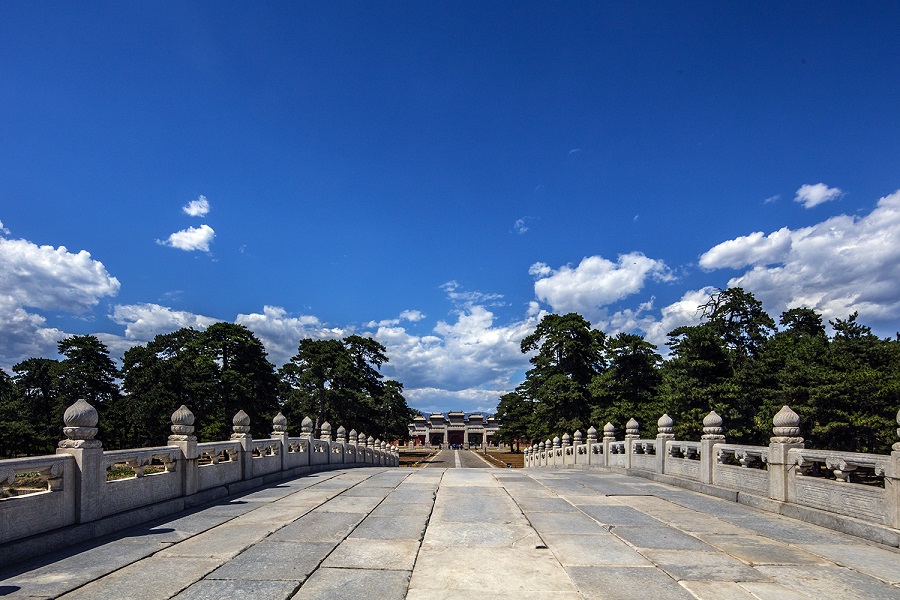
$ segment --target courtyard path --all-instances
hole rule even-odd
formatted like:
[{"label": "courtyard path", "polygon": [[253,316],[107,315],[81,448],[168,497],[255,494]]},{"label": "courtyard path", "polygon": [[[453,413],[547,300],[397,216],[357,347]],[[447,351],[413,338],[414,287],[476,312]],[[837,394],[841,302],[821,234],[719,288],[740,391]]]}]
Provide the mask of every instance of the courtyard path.
[{"label": "courtyard path", "polygon": [[431,468],[427,469],[367,468],[321,473],[287,481],[56,553],[0,574],[0,597],[113,599],[134,598],[220,599],[224,598],[285,599],[496,599],[539,600],[684,598],[746,600],[817,598],[900,598],[900,551],[836,532],[648,480],[594,471]]}]

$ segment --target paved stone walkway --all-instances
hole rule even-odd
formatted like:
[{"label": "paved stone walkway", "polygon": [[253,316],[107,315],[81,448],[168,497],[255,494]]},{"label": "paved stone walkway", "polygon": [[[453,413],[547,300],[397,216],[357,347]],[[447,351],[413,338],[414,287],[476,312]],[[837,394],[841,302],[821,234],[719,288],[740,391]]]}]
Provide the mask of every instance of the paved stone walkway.
[{"label": "paved stone walkway", "polygon": [[900,598],[900,551],[732,503],[637,478],[599,472],[492,469],[400,469],[368,468],[317,474],[282,483],[53,555],[0,575],[0,597],[78,598],[281,599],[514,599],[518,600],[631,599],[705,599]]}]

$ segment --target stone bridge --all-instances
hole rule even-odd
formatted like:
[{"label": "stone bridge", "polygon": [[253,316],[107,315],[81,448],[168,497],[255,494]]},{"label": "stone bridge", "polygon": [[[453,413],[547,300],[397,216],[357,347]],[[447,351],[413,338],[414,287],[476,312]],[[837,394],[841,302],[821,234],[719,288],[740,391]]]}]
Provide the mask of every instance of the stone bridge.
[{"label": "stone bridge", "polygon": [[[45,491],[0,500],[0,597],[63,598],[332,598],[493,599],[694,598],[699,599],[900,598],[900,531],[895,526],[900,449],[887,456],[805,450],[790,409],[777,416],[770,447],[725,445],[717,414],[706,417],[704,440],[684,443],[671,438],[671,419],[661,418],[656,438],[642,439],[634,421],[621,442],[607,426],[601,442],[592,427],[585,444],[578,432],[529,448],[525,469],[495,469],[471,451],[443,451],[423,469],[398,469],[398,450],[360,434],[351,439],[342,427],[334,441],[327,426],[317,440],[307,419],[298,438],[290,437],[283,416],[275,417],[271,439],[250,439],[245,415],[236,415],[232,440],[200,444],[192,437],[193,417],[185,407],[174,413],[170,446],[107,452],[96,439],[96,411],[78,402],[66,414],[65,438],[57,455],[0,461],[0,481],[14,482],[18,473],[42,473],[48,483]],[[125,465],[133,476],[114,481],[106,473]]]}]

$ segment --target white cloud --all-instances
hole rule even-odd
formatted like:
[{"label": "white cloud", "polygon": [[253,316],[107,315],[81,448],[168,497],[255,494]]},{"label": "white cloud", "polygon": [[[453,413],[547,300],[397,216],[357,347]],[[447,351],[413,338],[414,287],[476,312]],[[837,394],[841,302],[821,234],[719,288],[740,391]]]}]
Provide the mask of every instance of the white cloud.
[{"label": "white cloud", "polygon": [[196,200],[192,200],[181,209],[186,214],[193,217],[202,217],[209,213],[210,209],[210,205],[206,197],[200,194]]},{"label": "white cloud", "polygon": [[521,218],[516,220],[514,224],[514,230],[517,234],[521,235],[527,232],[529,229],[526,224],[525,218]]},{"label": "white cloud", "polygon": [[403,310],[397,318],[381,320],[382,321],[369,321],[364,327],[371,329],[381,327],[390,327],[399,325],[402,321],[415,322],[421,321],[427,316],[419,310]]},{"label": "white cloud", "polygon": [[2,221],[0,221],[0,234],[9,235],[10,235],[10,230],[3,225]]},{"label": "white cloud", "polygon": [[544,263],[534,263],[528,272],[537,279],[534,285],[535,297],[548,304],[557,312],[578,312],[593,321],[604,316],[604,307],[640,291],[648,278],[658,281],[670,281],[675,278],[663,261],[649,258],[638,252],[618,256],[618,261],[614,263],[600,256],[585,257],[577,267],[567,265],[554,269]]},{"label": "white cloud", "polygon": [[152,303],[129,305],[116,305],[109,318],[116,323],[125,326],[125,337],[129,340],[133,340],[145,342],[160,334],[170,333],[184,327],[190,327],[202,330],[218,321],[218,319],[178,310]]},{"label": "white cloud", "polygon": [[351,328],[330,327],[320,321],[317,317],[310,315],[291,316],[284,308],[275,306],[264,306],[262,313],[239,314],[234,323],[246,326],[262,341],[266,348],[270,362],[279,367],[288,362],[297,352],[299,341],[304,338],[321,339],[338,339],[354,333]]},{"label": "white cloud", "polygon": [[759,233],[724,242],[701,256],[701,265],[708,269],[749,266],[750,270],[730,280],[728,285],[744,287],[761,299],[771,314],[776,315],[787,308],[808,307],[822,312],[826,318],[845,318],[850,312],[858,310],[865,322],[897,320],[900,316],[900,190],[880,199],[872,212],[862,217],[836,216],[813,226],[793,230],[785,228],[766,236]]},{"label": "white cloud", "polygon": [[755,232],[747,236],[742,236],[719,244],[702,255],[699,262],[701,267],[707,270],[723,268],[738,268],[753,264],[768,264],[780,262],[790,249],[791,245],[791,230],[784,228],[766,236],[761,232]]},{"label": "white cloud", "polygon": [[820,204],[839,198],[843,193],[839,188],[830,188],[822,182],[814,185],[808,184],[802,185],[797,191],[794,201],[803,204],[804,208],[812,208]]},{"label": "white cloud", "polygon": [[460,291],[461,285],[453,279],[445,283],[440,286],[451,300],[463,306],[469,306],[481,303],[491,303],[491,305],[498,305],[502,303],[496,302],[500,300],[505,296],[495,293],[485,293],[474,291]]},{"label": "white cloud", "polygon": [[200,250],[205,252],[209,252],[209,246],[215,236],[214,230],[206,224],[202,224],[197,228],[193,227],[173,233],[165,240],[157,240],[158,244],[167,246],[186,251],[193,251]]},{"label": "white cloud", "polygon": [[606,320],[604,330],[611,335],[621,332],[641,332],[646,340],[657,346],[659,352],[664,356],[668,354],[667,342],[669,332],[679,327],[699,324],[701,320],[700,306],[704,305],[716,289],[710,286],[697,290],[688,291],[677,301],[660,309],[660,317],[653,316],[653,300],[640,304],[637,309],[624,309],[613,314]]},{"label": "white cloud", "polygon": [[110,275],[101,262],[93,260],[88,252],[71,253],[65,247],[39,246],[29,241],[0,238],[0,299],[12,306],[30,307],[41,309],[57,309],[76,314],[87,312],[98,303],[101,297],[117,295],[120,287],[119,281]]},{"label": "white cloud", "polygon": [[64,247],[39,246],[29,241],[0,238],[0,352],[0,366],[8,367],[29,357],[56,355],[56,343],[67,335],[61,330],[46,326],[46,318],[25,309],[52,310],[79,315],[89,313],[103,297],[116,295],[121,287],[119,281],[110,275],[102,263],[92,259],[88,252],[71,253]]},{"label": "white cloud", "polygon": [[779,194],[775,194],[775,195],[768,197],[763,200],[763,204],[768,204],[776,202],[781,199],[781,195]]}]

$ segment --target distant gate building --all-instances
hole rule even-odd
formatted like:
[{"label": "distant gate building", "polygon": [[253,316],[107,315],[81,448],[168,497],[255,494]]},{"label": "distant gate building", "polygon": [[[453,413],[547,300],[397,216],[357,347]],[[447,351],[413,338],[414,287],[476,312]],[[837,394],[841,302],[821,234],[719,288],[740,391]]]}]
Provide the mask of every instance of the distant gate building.
[{"label": "distant gate building", "polygon": [[441,413],[434,413],[427,417],[423,416],[416,417],[408,426],[411,443],[417,446],[432,447],[446,447],[457,445],[467,448],[479,448],[496,444],[494,438],[499,428],[499,423],[495,417],[485,418],[482,413],[472,413],[467,416],[464,412],[450,412],[445,415]]}]

